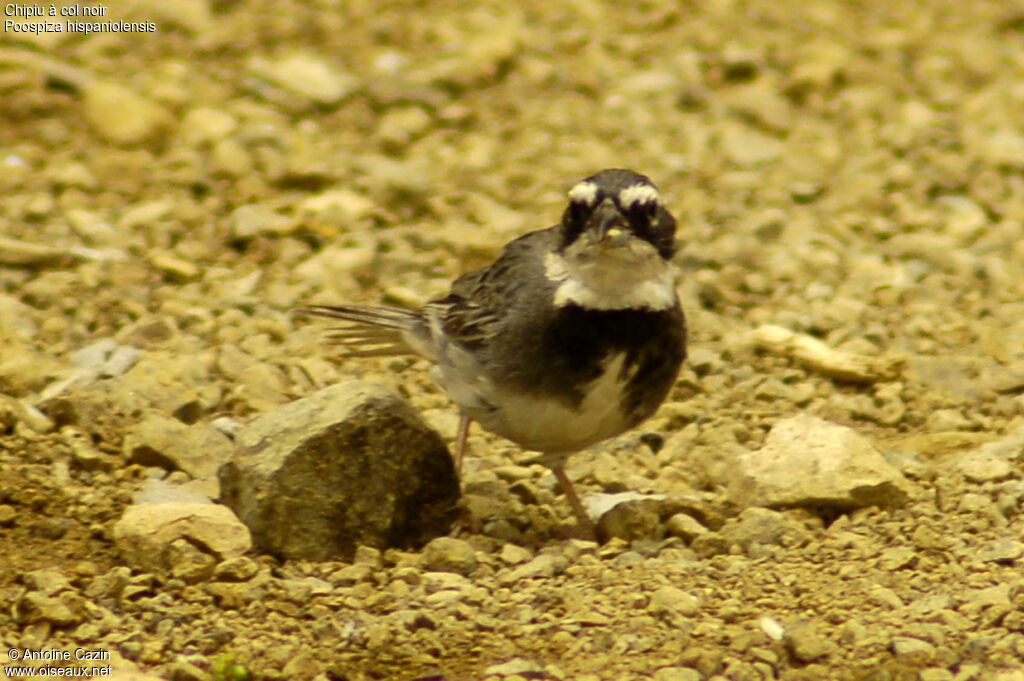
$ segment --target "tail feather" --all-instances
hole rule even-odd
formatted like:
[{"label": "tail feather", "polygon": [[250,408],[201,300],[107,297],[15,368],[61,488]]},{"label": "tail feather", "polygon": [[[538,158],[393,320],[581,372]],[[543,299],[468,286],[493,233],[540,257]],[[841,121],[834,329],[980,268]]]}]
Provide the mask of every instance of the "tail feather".
[{"label": "tail feather", "polygon": [[387,306],[372,306],[340,305],[336,306],[312,305],[295,309],[297,314],[341,320],[345,325],[329,329],[327,338],[330,343],[343,346],[345,356],[358,357],[372,357],[414,354],[433,358],[424,342],[425,328],[418,312]]}]

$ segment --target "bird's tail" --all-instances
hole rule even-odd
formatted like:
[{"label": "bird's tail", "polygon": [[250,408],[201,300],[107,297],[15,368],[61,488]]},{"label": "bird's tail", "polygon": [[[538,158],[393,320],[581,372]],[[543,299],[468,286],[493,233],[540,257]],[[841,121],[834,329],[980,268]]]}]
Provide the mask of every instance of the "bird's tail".
[{"label": "bird's tail", "polygon": [[298,308],[293,312],[300,315],[315,316],[342,320],[344,325],[330,329],[327,338],[329,342],[343,346],[345,356],[370,357],[415,354],[429,358],[433,356],[426,341],[429,334],[419,312],[389,306],[327,305],[311,305]]}]

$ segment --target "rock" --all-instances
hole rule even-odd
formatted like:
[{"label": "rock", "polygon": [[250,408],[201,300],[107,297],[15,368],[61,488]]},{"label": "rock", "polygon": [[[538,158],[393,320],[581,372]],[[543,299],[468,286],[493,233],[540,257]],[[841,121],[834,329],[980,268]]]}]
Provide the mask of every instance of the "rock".
[{"label": "rock", "polygon": [[813,623],[808,621],[799,621],[787,628],[783,643],[794,657],[801,662],[809,662],[828,655],[837,647],[821,634]]},{"label": "rock", "polygon": [[209,503],[143,503],[129,506],[113,528],[114,542],[127,563],[136,569],[168,575],[176,567],[193,558],[181,558],[181,545],[173,546],[176,540],[183,539],[214,558],[223,559],[240,556],[252,547],[250,532],[227,507]]},{"label": "rock", "polygon": [[499,574],[499,583],[504,586],[512,585],[524,579],[543,578],[548,578],[562,573],[568,565],[568,561],[564,556],[552,554],[541,554],[524,564]]},{"label": "rock", "polygon": [[247,66],[249,70],[259,77],[286,91],[304,98],[318,105],[335,105],[354,90],[358,83],[354,76],[339,70],[319,55],[307,53],[298,53],[272,60],[256,56],[252,57]]},{"label": "rock", "polygon": [[151,351],[143,354],[130,370],[119,376],[97,380],[94,375],[73,378],[47,387],[40,396],[39,408],[60,425],[73,424],[97,440],[119,446],[129,425],[135,422],[139,411],[147,407],[161,413],[172,415],[184,422],[193,423],[203,411],[220,401],[220,390],[209,378],[207,367],[200,357],[174,354],[162,351]]},{"label": "rock", "polygon": [[752,507],[744,510],[737,519],[730,520],[720,531],[726,539],[746,550],[757,544],[777,546],[792,543],[794,538],[805,533],[801,525],[783,513],[764,508]]},{"label": "rock", "polygon": [[421,560],[421,565],[425,570],[457,573],[467,576],[475,570],[477,566],[475,551],[470,543],[463,540],[447,537],[439,537],[430,541],[423,549]]},{"label": "rock", "polygon": [[992,540],[985,544],[977,554],[977,558],[984,562],[993,562],[1011,564],[1024,556],[1024,542],[1006,537],[996,539]]},{"label": "rock", "polygon": [[168,111],[158,104],[118,84],[100,79],[93,79],[85,87],[83,93],[83,106],[85,118],[102,137],[117,144],[138,144],[155,140],[166,132],[172,125],[173,119]]},{"label": "rock", "polygon": [[685,541],[690,542],[697,537],[708,532],[707,528],[703,526],[700,522],[688,514],[684,513],[678,513],[671,516],[666,522],[666,529],[670,535],[681,538]]},{"label": "rock", "polygon": [[181,470],[197,479],[215,477],[219,467],[232,457],[233,445],[228,438],[211,425],[205,424],[186,425],[177,419],[171,418],[150,410],[141,422],[133,425],[126,432],[123,447],[124,454],[130,462],[148,466],[158,466],[170,470]]},{"label": "rock", "polygon": [[532,552],[528,549],[511,543],[507,543],[502,546],[499,556],[502,561],[510,565],[515,565],[527,562],[533,557]]},{"label": "rock", "polygon": [[60,571],[53,569],[40,569],[28,572],[22,575],[22,580],[30,590],[37,591],[46,596],[51,596],[60,592],[71,588],[71,585],[67,578]]},{"label": "rock", "polygon": [[698,670],[686,667],[664,667],[654,672],[653,681],[700,681],[704,678]]},{"label": "rock", "polygon": [[237,126],[237,121],[231,114],[217,109],[206,107],[197,107],[187,112],[182,120],[181,129],[183,140],[189,145],[213,144],[228,136]]},{"label": "rock", "polygon": [[66,593],[61,596],[47,596],[42,593],[33,591],[25,594],[17,601],[15,613],[17,622],[25,623],[46,622],[58,627],[70,626],[83,620],[85,615],[74,593]]},{"label": "rock", "polygon": [[235,239],[242,240],[250,239],[259,235],[284,235],[293,231],[299,226],[296,221],[261,204],[248,204],[240,206],[233,211],[229,219],[232,235]]},{"label": "rock", "polygon": [[170,566],[170,576],[181,580],[189,584],[193,584],[205,581],[213,576],[218,560],[213,556],[201,550],[185,539],[176,539],[168,547],[168,562]]},{"label": "rock", "polygon": [[510,676],[514,675],[525,676],[529,678],[543,678],[543,667],[538,663],[522,658],[515,658],[504,663],[492,665],[484,669],[484,676]]},{"label": "rock", "polygon": [[873,445],[851,428],[831,423],[808,414],[778,421],[769,433],[761,450],[736,454],[735,466],[722,467],[731,499],[744,506],[790,507],[795,506],[822,506],[841,509],[848,509],[871,505],[902,506],[908,498],[908,483],[899,472],[887,462]]},{"label": "rock", "polygon": [[992,482],[1007,478],[1014,472],[1010,460],[1020,456],[1024,450],[1024,428],[1014,432],[1000,440],[984,444],[976,448],[955,455],[955,467],[968,481],[976,483]]},{"label": "rock", "polygon": [[256,575],[259,570],[259,565],[253,560],[245,556],[240,556],[225,560],[216,566],[214,573],[214,577],[219,580],[232,582],[247,581]]},{"label": "rock", "polygon": [[282,557],[322,560],[340,557],[350,560],[359,545],[408,548],[447,531],[452,520],[459,492],[452,459],[438,434],[428,429],[407,404],[379,386],[358,382],[341,383],[268,412],[246,425],[235,437],[239,447],[233,459],[220,468],[222,498],[251,529],[257,546]]},{"label": "rock", "polygon": [[645,538],[660,538],[663,531],[660,521],[659,513],[662,497],[647,497],[630,493],[600,496],[625,497],[624,501],[616,502],[612,508],[600,515],[597,525],[598,535],[604,542],[616,537],[630,541]]},{"label": "rock", "polygon": [[891,643],[892,651],[897,657],[912,656],[920,656],[927,660],[934,659],[936,652],[936,648],[929,642],[916,638],[904,636],[894,636]]},{"label": "rock", "polygon": [[659,588],[652,594],[648,609],[657,616],[667,617],[672,621],[678,617],[690,617],[698,614],[700,607],[700,600],[695,596],[677,587],[667,585]]}]

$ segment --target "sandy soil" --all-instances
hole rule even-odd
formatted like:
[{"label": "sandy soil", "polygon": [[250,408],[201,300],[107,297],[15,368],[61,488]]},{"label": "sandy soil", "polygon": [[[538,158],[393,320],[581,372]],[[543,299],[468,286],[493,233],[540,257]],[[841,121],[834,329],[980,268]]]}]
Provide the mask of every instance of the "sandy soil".
[{"label": "sandy soil", "polygon": [[[176,679],[657,679],[1024,680],[1024,457],[1014,433],[1024,424],[1024,50],[1024,9],[1004,1],[609,3],[135,1],[109,4],[103,21],[153,22],[154,33],[3,33],[0,62],[0,411],[0,642],[6,648],[107,649],[121,673]],[[443,292],[454,275],[489,261],[512,236],[556,222],[569,186],[598,169],[618,166],[643,171],[661,187],[680,222],[680,289],[691,326],[691,361],[665,409],[639,432],[573,459],[570,472],[583,491],[667,493],[695,498],[713,535],[740,510],[708,479],[706,462],[720,451],[757,448],[778,419],[806,412],[852,427],[877,445],[915,490],[904,508],[794,509],[769,516],[777,531],[725,543],[667,535],[597,546],[556,537],[570,513],[544,469],[508,466],[514,446],[474,431],[469,483],[507,522],[496,531],[463,536],[469,555],[362,551],[355,564],[286,562],[254,554],[201,579],[169,579],[126,568],[112,541],[112,526],[145,479],[188,477],[126,460],[121,447],[133,413],[83,419],[46,410],[45,392],[89,359],[75,354],[106,338],[178,368],[156,408],[192,422],[249,417],[346,377],[364,377],[397,389],[449,440],[456,416],[419,361],[330,362],[322,356],[317,328],[287,315],[299,303],[341,301],[415,305]],[[897,362],[898,372],[865,385],[839,381],[780,355],[752,350],[748,334],[764,324],[780,325],[841,350]],[[994,460],[978,453],[989,441],[1006,444]]]}]

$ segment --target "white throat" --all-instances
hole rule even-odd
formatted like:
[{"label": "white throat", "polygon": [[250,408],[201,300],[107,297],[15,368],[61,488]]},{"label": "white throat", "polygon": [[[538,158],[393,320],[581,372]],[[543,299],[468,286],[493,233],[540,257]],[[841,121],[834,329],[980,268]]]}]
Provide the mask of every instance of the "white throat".
[{"label": "white throat", "polygon": [[581,237],[562,254],[548,253],[545,257],[545,274],[550,281],[557,283],[553,301],[556,308],[575,303],[583,308],[599,310],[644,309],[655,311],[669,309],[677,304],[675,285],[675,268],[661,256],[649,242],[633,238],[625,246],[604,248],[599,245],[585,243],[587,237]]}]

